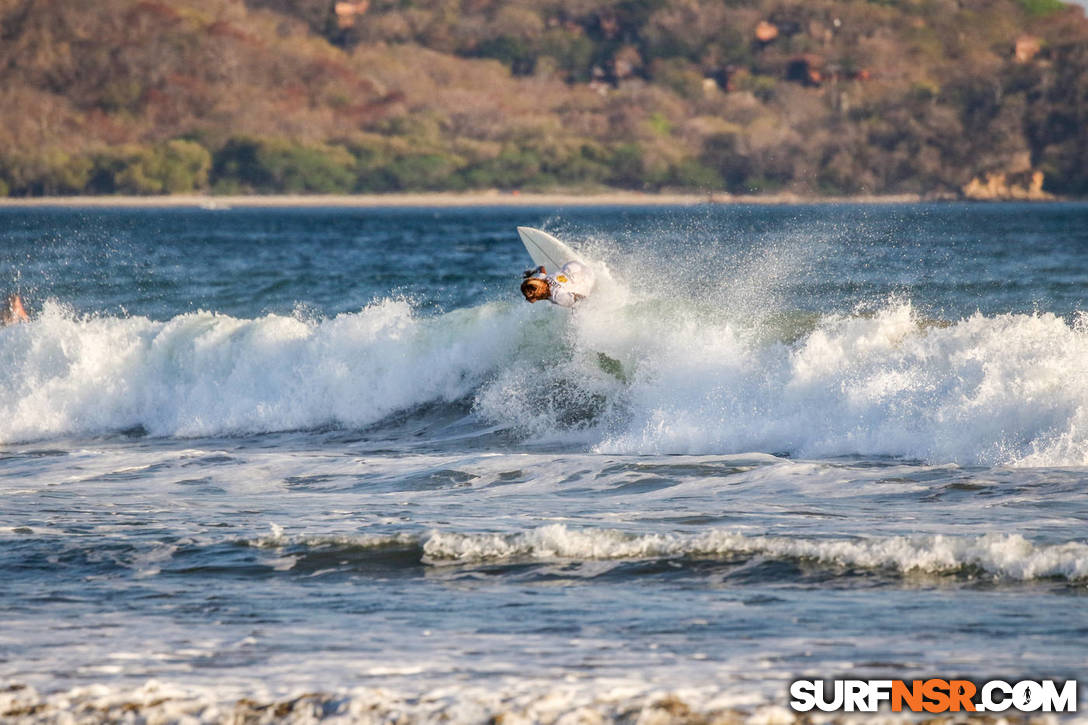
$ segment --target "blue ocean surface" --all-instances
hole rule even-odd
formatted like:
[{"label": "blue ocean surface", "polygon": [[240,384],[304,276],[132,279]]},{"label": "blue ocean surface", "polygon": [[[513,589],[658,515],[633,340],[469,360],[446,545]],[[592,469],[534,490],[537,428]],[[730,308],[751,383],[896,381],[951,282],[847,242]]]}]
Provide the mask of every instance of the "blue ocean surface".
[{"label": "blue ocean surface", "polygon": [[[34,320],[0,329],[0,718],[12,722],[112,721],[585,722],[727,717],[789,720],[787,685],[796,678],[1088,679],[1088,204],[872,205],[406,209],[0,209],[0,287],[23,294]],[[574,310],[523,302],[516,287],[530,262],[514,230],[520,225],[540,227],[569,242],[598,268],[598,289]]]}]

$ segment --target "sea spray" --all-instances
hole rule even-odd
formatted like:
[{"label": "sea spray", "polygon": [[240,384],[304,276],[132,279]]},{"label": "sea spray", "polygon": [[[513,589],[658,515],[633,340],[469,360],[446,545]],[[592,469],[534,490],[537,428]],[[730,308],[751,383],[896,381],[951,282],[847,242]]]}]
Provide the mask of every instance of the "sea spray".
[{"label": "sea spray", "polygon": [[56,436],[97,434],[138,427],[158,436],[185,436],[277,431],[332,425],[365,426],[394,413],[431,401],[454,401],[472,393],[486,374],[516,351],[520,339],[518,315],[493,305],[455,311],[438,318],[417,318],[405,301],[387,300],[358,312],[316,322],[274,315],[248,320],[207,312],[184,314],[162,323],[143,318],[73,317],[58,306],[48,306],[34,323],[0,331],[0,349],[10,372],[0,384],[0,441],[7,442]]},{"label": "sea spray", "polygon": [[385,300],[360,311],[321,320],[272,315],[248,320],[199,311],[158,323],[141,317],[76,317],[51,304],[33,324],[0,330],[0,355],[11,373],[0,384],[0,442],[95,434],[138,428],[157,436],[223,435],[335,426],[364,427],[421,406],[469,401],[480,426],[500,426],[532,443],[564,440],[603,453],[734,453],[758,451],[802,457],[877,455],[966,464],[1077,465],[1088,464],[1088,332],[1053,314],[976,315],[937,326],[923,321],[908,301],[893,300],[867,314],[784,317],[779,329],[769,317],[753,324],[698,303],[617,294],[591,299],[574,312],[516,303],[492,303],[433,316],[418,315],[404,300]]},{"label": "sea spray", "polygon": [[748,450],[787,452],[795,456],[884,455],[981,464],[1081,465],[1088,462],[1088,441],[1080,424],[1088,398],[1088,336],[1054,315],[976,315],[946,327],[922,326],[908,303],[892,303],[871,316],[828,315],[796,344],[746,345],[726,328],[694,340],[685,329],[678,336],[661,329],[662,342],[647,367],[652,370],[630,394],[629,418],[623,432],[597,443],[597,450],[649,453],[734,452]]}]

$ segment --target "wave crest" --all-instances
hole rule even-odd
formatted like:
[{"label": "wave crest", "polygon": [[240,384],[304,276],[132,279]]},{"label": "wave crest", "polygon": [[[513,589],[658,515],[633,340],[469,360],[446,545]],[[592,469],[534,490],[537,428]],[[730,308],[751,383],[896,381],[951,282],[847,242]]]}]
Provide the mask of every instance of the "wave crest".
[{"label": "wave crest", "polygon": [[[690,308],[628,306],[616,316],[585,314],[572,319],[573,356],[558,365],[581,366],[564,372],[568,390],[580,393],[582,401],[608,396],[584,441],[597,452],[627,454],[693,454],[761,451],[810,458],[852,455],[880,455],[965,464],[1040,466],[1088,465],[1088,331],[1051,314],[983,316],[979,313],[956,323],[934,324],[921,320],[908,302],[894,302],[868,315],[823,315],[804,329],[800,318],[752,324]],[[548,426],[524,411],[541,411],[531,403],[556,383],[511,370],[498,377],[501,394],[478,397],[492,420],[524,426],[535,435]],[[592,363],[595,349],[622,362],[629,385],[610,383]]]},{"label": "wave crest", "polygon": [[36,322],[0,331],[0,350],[7,374],[0,383],[0,442],[106,432],[141,427],[153,435],[192,436],[291,430],[333,425],[367,426],[391,414],[430,401],[455,401],[471,394],[484,376],[517,345],[516,317],[492,305],[452,312],[439,318],[419,318],[403,300],[387,300],[354,313],[319,322],[274,315],[244,320],[208,312],[185,314],[162,323],[140,317],[75,319],[58,306],[49,304]]},{"label": "wave crest", "polygon": [[362,427],[428,405],[470,401],[481,427],[497,426],[537,441],[562,440],[603,453],[643,454],[771,452],[809,458],[850,455],[902,457],[965,464],[1043,466],[1088,465],[1088,328],[1050,314],[973,316],[953,324],[935,325],[921,321],[909,303],[893,302],[871,314],[740,319],[689,301],[646,300],[619,295],[591,299],[574,312],[498,302],[435,316],[418,316],[404,300],[386,300],[354,313],[319,321],[272,315],[250,320],[197,311],[161,323],[142,318],[76,318],[51,304],[34,323],[0,330],[0,363],[9,374],[0,379],[0,443],[140,428],[158,436],[211,436],[340,426]]},{"label": "wave crest", "polygon": [[516,534],[466,534],[432,531],[423,545],[424,562],[432,565],[501,562],[524,560],[628,560],[674,558],[708,559],[764,557],[774,560],[812,561],[824,565],[876,570],[885,569],[903,574],[922,573],[941,575],[980,572],[999,579],[1022,581],[1055,577],[1077,582],[1088,579],[1088,544],[1076,542],[1048,545],[1034,544],[1018,534],[957,537],[940,535],[841,540],[790,538],[716,530],[686,536],[677,534],[629,534],[614,530],[595,529],[579,530],[556,524]]}]

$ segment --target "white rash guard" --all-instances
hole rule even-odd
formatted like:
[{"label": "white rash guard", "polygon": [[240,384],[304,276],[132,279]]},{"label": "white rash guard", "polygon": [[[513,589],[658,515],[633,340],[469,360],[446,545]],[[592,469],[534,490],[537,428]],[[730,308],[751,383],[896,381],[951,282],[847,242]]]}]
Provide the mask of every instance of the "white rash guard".
[{"label": "white rash guard", "polygon": [[592,271],[585,265],[577,261],[570,261],[565,264],[557,274],[544,277],[549,282],[550,301],[557,305],[569,308],[573,307],[578,300],[589,295],[592,291],[595,281],[595,277]]}]

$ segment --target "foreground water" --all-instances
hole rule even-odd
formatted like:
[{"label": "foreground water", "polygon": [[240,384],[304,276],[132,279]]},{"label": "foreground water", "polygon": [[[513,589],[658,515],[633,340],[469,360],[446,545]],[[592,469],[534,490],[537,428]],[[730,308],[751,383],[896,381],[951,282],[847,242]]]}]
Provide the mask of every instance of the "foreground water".
[{"label": "foreground water", "polygon": [[[173,211],[0,210],[0,268],[37,309],[34,323],[0,330],[0,717],[24,720],[154,718],[537,719],[715,714],[785,716],[786,684],[797,677],[1087,678],[1088,493],[1088,205],[773,208]],[[547,227],[603,265],[601,289],[574,313],[519,301],[515,285],[528,260],[514,231],[519,224]]]}]

